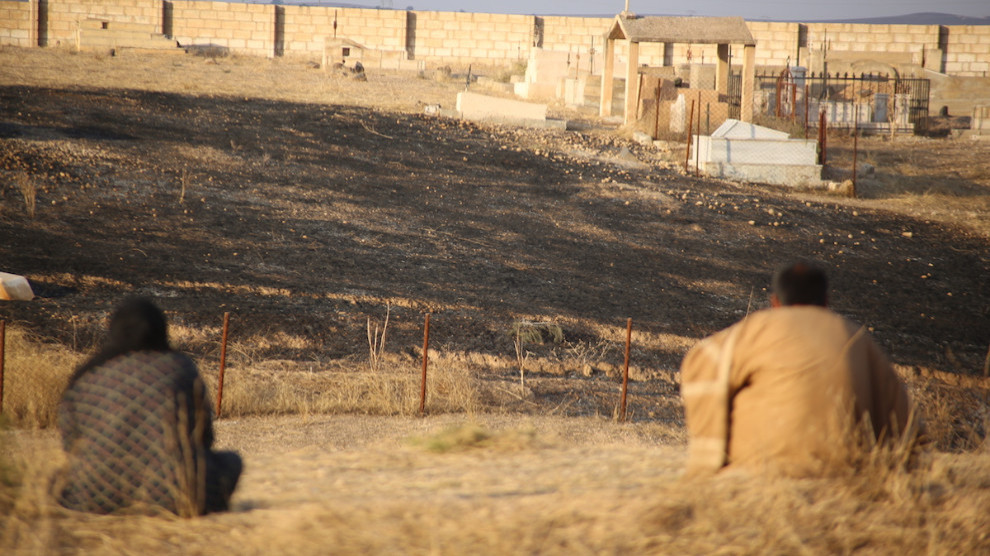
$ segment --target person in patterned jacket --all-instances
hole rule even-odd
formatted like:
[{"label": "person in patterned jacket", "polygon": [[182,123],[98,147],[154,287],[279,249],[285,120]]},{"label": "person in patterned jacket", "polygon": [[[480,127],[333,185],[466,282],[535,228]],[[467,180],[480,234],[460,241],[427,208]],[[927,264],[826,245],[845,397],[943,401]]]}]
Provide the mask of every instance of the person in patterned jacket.
[{"label": "person in patterned jacket", "polygon": [[165,511],[186,517],[227,510],[243,466],[237,453],[213,451],[212,414],[205,385],[191,359],[169,347],[165,316],[151,300],[136,297],[122,303],[111,316],[109,338],[105,347],[74,372],[58,409],[57,420],[68,462],[55,479],[55,495],[60,505],[73,510],[104,514],[119,512],[154,513]]}]

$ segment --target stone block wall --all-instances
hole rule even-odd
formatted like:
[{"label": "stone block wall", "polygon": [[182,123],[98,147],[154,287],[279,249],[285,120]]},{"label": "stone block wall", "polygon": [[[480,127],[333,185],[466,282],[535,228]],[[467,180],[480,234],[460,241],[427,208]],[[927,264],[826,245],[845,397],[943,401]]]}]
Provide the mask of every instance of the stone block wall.
[{"label": "stone block wall", "polygon": [[10,0],[0,0],[0,45],[8,45],[20,47],[29,47],[37,44],[35,21],[37,16],[32,14],[33,4],[26,1]]},{"label": "stone block wall", "polygon": [[453,12],[412,12],[415,23],[415,41],[410,52],[410,57],[417,60],[427,60],[433,63],[460,65],[475,63],[502,65],[527,58],[536,38],[534,17],[515,15]]},{"label": "stone block wall", "polygon": [[862,52],[903,53],[920,53],[923,48],[931,51],[939,48],[939,25],[909,25],[833,24],[817,23],[808,25],[808,47],[819,48],[824,44],[828,44],[830,50]]},{"label": "stone block wall", "polygon": [[[210,44],[226,47],[235,52],[260,56],[274,56],[275,34],[274,24],[275,6],[260,4],[248,4],[204,1],[173,1],[172,6],[172,36],[182,45],[201,45]],[[112,0],[117,2],[126,0]]]},{"label": "stone block wall", "polygon": [[[557,16],[541,17],[543,24],[543,50],[568,53],[571,65],[569,69],[571,74],[599,74],[604,65],[605,42],[603,36],[613,20],[609,18],[580,18]],[[624,48],[622,55],[626,56]]]},{"label": "stone block wall", "polygon": [[757,44],[756,51],[756,64],[764,66],[785,66],[789,61],[791,65],[798,65],[804,63],[801,58],[799,37],[801,33],[800,25],[796,23],[790,23],[754,21],[746,23]]},{"label": "stone block wall", "polygon": [[[147,25],[157,32],[161,32],[162,14],[162,2],[158,0],[69,0],[65,1],[49,0],[48,5],[47,25],[39,25],[38,40],[40,46],[52,46],[74,44],[77,30],[81,21],[95,19],[120,23],[135,23]],[[31,2],[32,6],[37,2]]]},{"label": "stone block wall", "polygon": [[[0,45],[25,46],[71,44],[79,21],[91,18],[152,26],[157,32],[171,32],[179,42],[194,44],[217,44],[243,54],[267,56],[307,56],[320,60],[325,39],[334,35],[333,22],[337,22],[336,36],[360,43],[372,52],[386,53],[432,65],[468,65],[506,66],[527,59],[534,45],[548,51],[569,53],[576,73],[599,73],[604,65],[604,36],[613,18],[508,15],[504,14],[291,6],[198,0],[48,0],[47,18],[39,17],[38,1],[0,0]],[[811,52],[827,47],[826,55],[848,58],[871,55],[879,61],[904,60],[956,76],[982,76],[990,72],[990,26],[885,25],[763,22],[746,22],[757,42],[756,63],[761,66],[806,65]],[[701,44],[642,44],[640,50],[641,64],[678,67],[688,62],[715,63],[717,46]],[[628,57],[626,44],[616,44],[616,73],[623,74]],[[741,66],[740,56],[733,56],[733,66]]]},{"label": "stone block wall", "polygon": [[952,26],[946,28],[947,34],[946,40],[947,46],[945,54],[945,67],[944,72],[953,75],[980,76],[985,77],[990,75],[990,26]]},{"label": "stone block wall", "polygon": [[391,52],[405,51],[407,44],[407,12],[399,10],[377,10],[323,7],[284,6],[284,19],[282,23],[283,40],[280,46],[286,55],[307,55],[322,54],[325,42],[328,38],[345,38],[356,42],[370,49]]}]

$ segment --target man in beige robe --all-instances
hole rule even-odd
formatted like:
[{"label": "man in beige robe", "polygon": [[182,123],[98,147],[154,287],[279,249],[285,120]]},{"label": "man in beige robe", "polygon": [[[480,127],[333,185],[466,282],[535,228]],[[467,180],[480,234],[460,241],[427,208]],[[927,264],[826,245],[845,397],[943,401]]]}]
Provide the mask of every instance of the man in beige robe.
[{"label": "man in beige robe", "polygon": [[871,444],[893,442],[917,433],[907,392],[883,353],[864,328],[827,309],[827,279],[823,271],[805,263],[795,263],[774,275],[771,308],[751,314],[744,320],[698,343],[686,356],[681,366],[682,392],[690,438],[687,475],[711,474],[727,466],[799,476],[822,475],[850,462]]}]

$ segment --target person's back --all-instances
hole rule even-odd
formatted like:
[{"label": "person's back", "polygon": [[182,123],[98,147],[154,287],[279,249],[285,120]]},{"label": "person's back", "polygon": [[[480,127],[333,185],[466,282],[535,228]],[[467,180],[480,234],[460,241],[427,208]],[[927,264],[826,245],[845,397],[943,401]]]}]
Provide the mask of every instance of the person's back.
[{"label": "person's back", "polygon": [[859,419],[865,412],[878,417],[880,426],[905,427],[907,415],[907,399],[904,391],[887,383],[883,355],[862,328],[823,307],[799,306],[767,310],[751,315],[739,328],[730,381],[732,427],[728,447],[728,464],[756,468],[770,467],[788,473],[803,475],[820,474],[836,464],[847,461],[859,438]]},{"label": "person's back", "polygon": [[713,472],[727,465],[799,475],[819,475],[851,461],[864,442],[895,438],[907,431],[910,410],[907,394],[882,352],[863,328],[825,308],[824,276],[811,290],[819,292],[806,303],[782,303],[774,298],[774,308],[757,312],[731,327],[703,340],[687,354],[682,365],[682,392],[691,440],[688,473]]},{"label": "person's back", "polygon": [[163,510],[185,516],[226,510],[241,471],[241,458],[232,452],[213,452],[212,416],[206,389],[194,363],[186,356],[168,348],[163,314],[147,300],[133,300],[122,305],[111,322],[111,340],[106,348],[79,368],[73,376],[58,409],[58,424],[69,463],[56,478],[55,495],[61,505],[78,511],[109,513],[125,510],[146,513]]},{"label": "person's back", "polygon": [[177,352],[139,351],[118,356],[84,374],[66,391],[58,413],[58,421],[69,463],[59,501],[70,509],[99,513],[110,513],[132,505],[145,504],[183,515],[199,514],[196,492],[200,490],[195,470],[185,462],[203,459],[203,439],[194,439],[196,423],[204,423],[203,397],[194,395],[194,389],[202,387],[192,361]]}]

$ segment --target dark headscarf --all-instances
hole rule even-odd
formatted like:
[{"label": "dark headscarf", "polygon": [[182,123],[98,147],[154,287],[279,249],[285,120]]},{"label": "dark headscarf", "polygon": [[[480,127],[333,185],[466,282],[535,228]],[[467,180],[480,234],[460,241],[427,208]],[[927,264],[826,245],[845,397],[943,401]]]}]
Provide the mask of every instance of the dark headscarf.
[{"label": "dark headscarf", "polygon": [[171,349],[168,342],[166,319],[161,310],[148,298],[136,297],[127,299],[117,307],[111,317],[109,327],[109,337],[103,348],[82,365],[76,369],[69,381],[70,385],[88,371],[120,355],[134,351],[167,351]]}]

